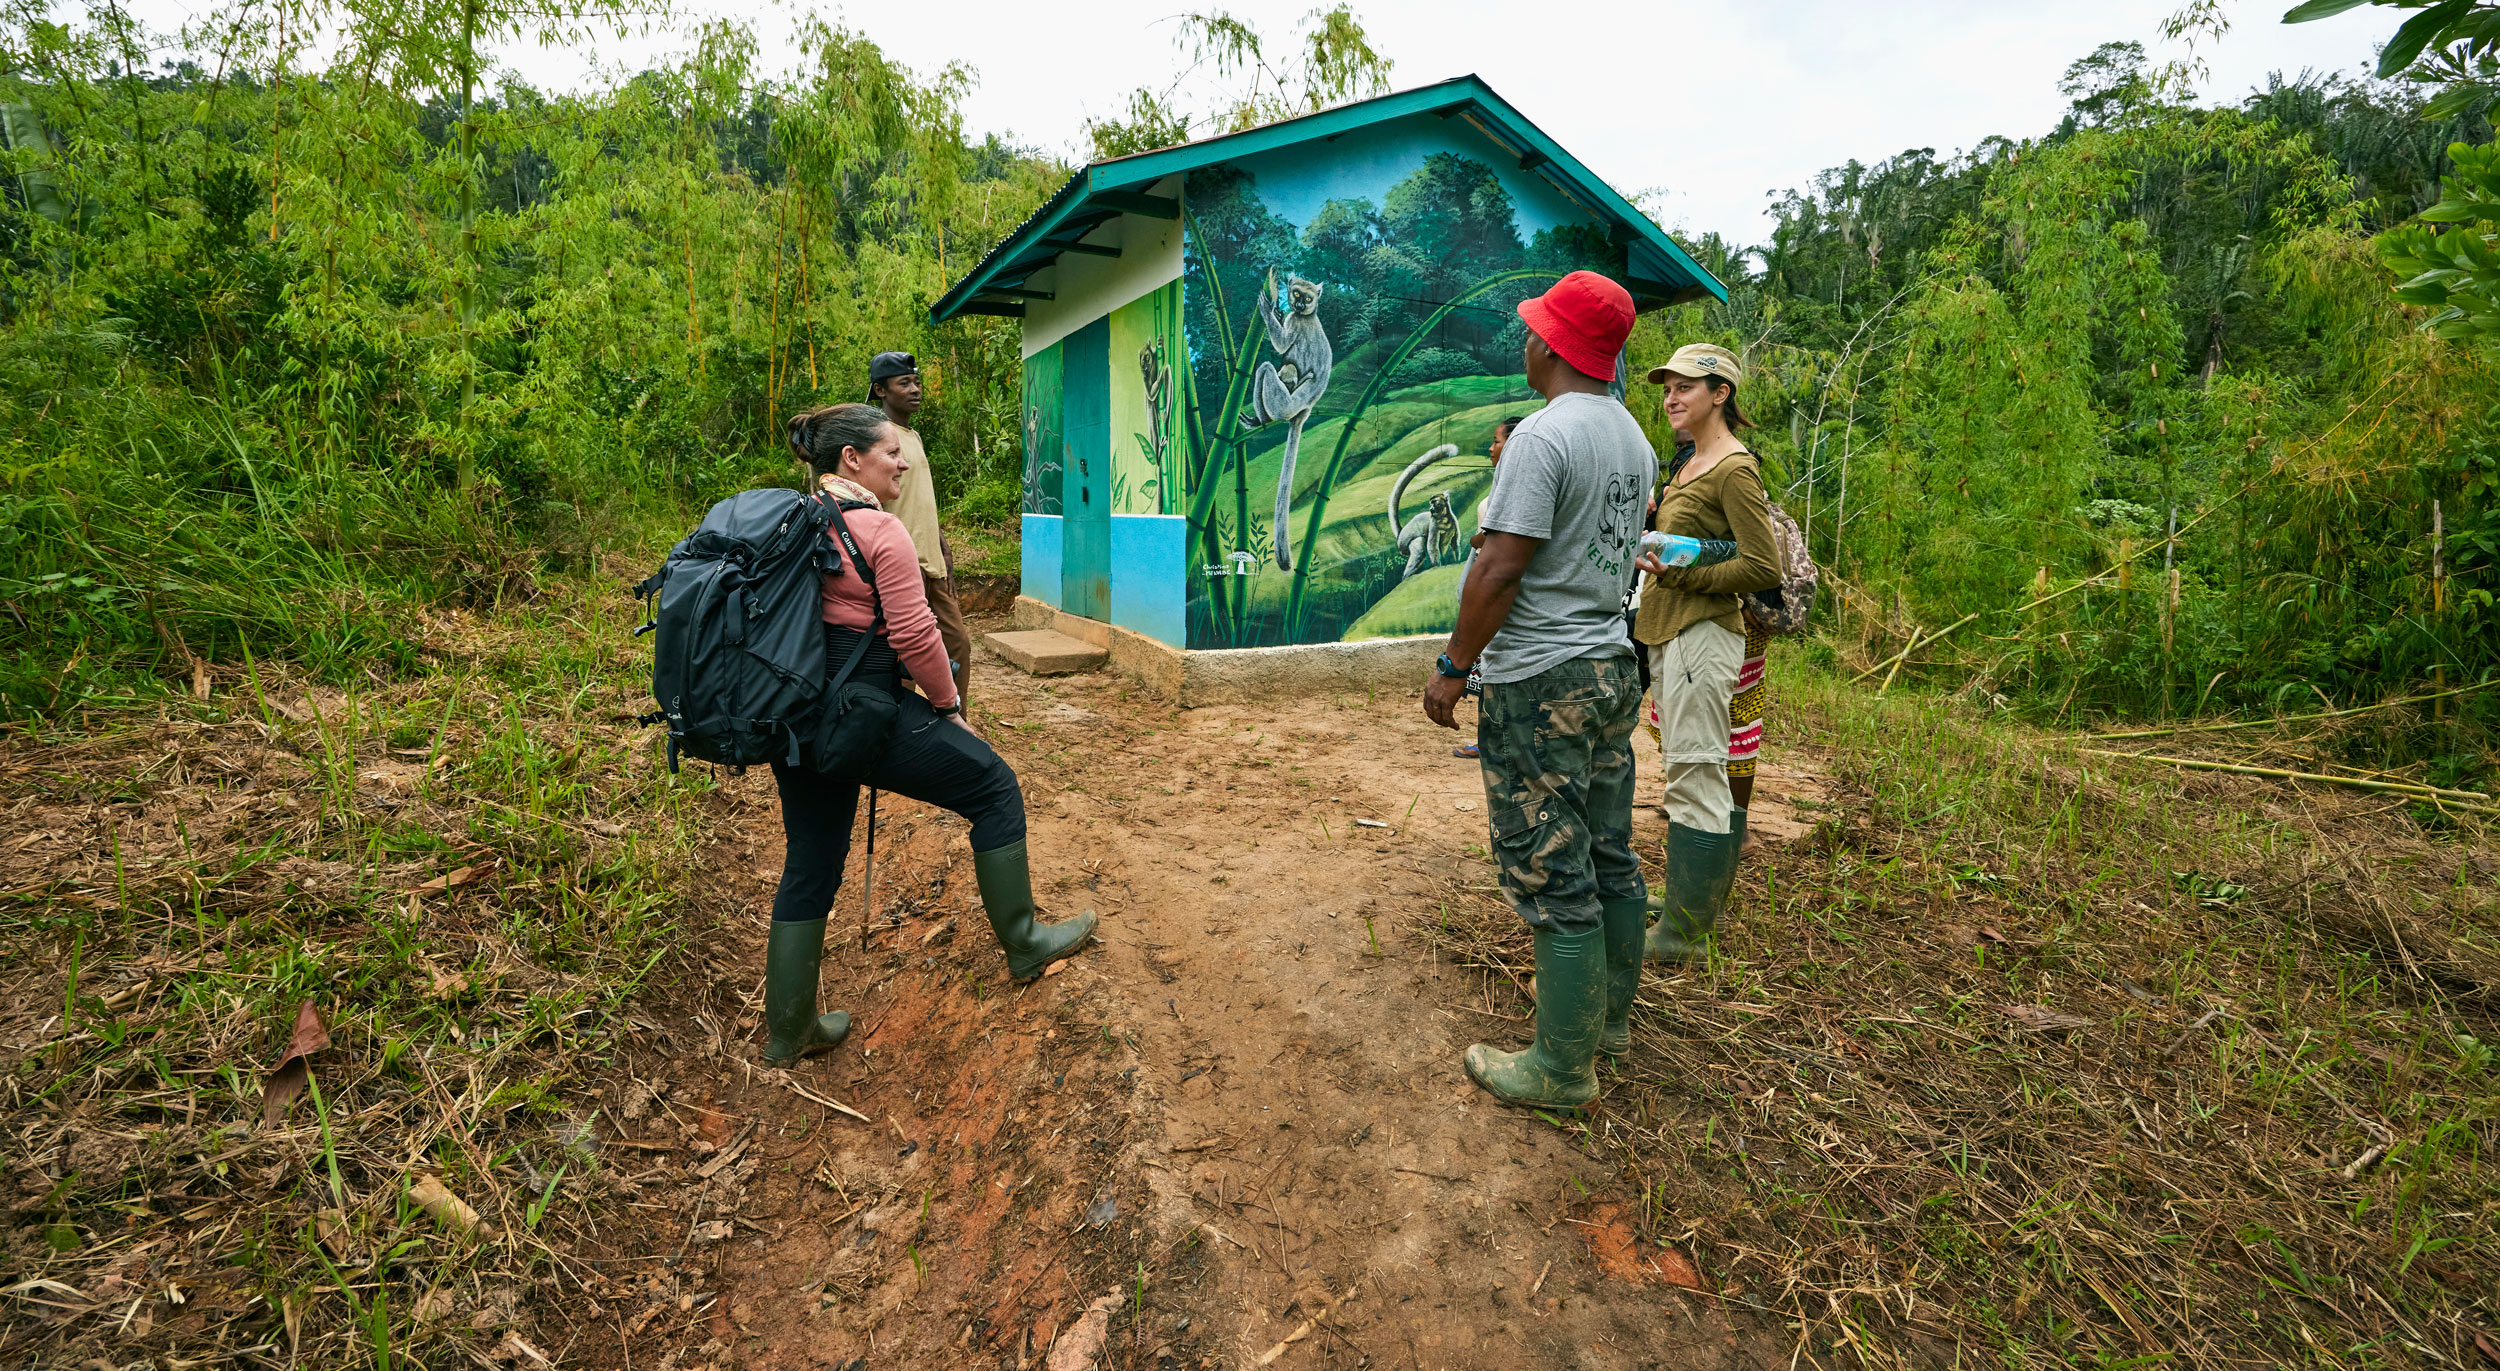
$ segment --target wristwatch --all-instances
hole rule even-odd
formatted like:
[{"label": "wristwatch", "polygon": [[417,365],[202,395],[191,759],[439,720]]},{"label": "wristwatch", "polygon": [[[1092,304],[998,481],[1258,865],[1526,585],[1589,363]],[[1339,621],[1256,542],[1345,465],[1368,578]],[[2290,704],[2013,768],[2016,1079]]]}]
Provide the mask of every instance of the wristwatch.
[{"label": "wristwatch", "polygon": [[964,702],[959,698],[958,700],[945,706],[931,706],[933,712],[943,716],[964,714]]},{"label": "wristwatch", "polygon": [[1473,666],[1462,666],[1455,663],[1445,650],[1437,659],[1436,670],[1443,677],[1462,680],[1468,677],[1473,669]]}]

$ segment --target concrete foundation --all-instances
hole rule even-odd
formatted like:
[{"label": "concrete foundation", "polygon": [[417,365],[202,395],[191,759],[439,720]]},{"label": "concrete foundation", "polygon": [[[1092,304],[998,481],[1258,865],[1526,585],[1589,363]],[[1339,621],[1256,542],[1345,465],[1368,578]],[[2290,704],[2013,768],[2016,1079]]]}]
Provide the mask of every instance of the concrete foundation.
[{"label": "concrete foundation", "polygon": [[1106,649],[1110,668],[1141,683],[1157,695],[1182,706],[1252,701],[1279,697],[1368,692],[1420,694],[1445,640],[1441,635],[1282,647],[1185,651],[1126,629],[1063,612],[1040,600],[1019,595],[1012,614],[1018,630],[1050,630]]}]

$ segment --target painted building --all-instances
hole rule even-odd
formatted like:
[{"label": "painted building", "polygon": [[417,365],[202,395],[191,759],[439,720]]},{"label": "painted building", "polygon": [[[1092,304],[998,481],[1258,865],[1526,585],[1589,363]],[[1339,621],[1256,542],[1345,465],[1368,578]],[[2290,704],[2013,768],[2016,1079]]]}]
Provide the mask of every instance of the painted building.
[{"label": "painted building", "polygon": [[979,312],[1023,320],[1023,594],[1186,649],[1256,647],[1447,634],[1478,504],[1491,483],[1487,448],[1495,422],[1541,404],[1522,376],[1523,327],[1513,307],[1574,268],[1601,271],[1628,286],[1642,310],[1726,292],[1666,234],[1472,76],[1204,141],[1097,163],[1081,171],[932,307],[933,321]]}]

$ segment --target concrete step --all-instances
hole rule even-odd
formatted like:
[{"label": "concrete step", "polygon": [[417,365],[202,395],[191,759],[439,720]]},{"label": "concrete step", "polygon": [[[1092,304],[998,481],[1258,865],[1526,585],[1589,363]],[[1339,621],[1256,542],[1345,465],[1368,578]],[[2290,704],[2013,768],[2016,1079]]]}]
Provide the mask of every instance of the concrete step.
[{"label": "concrete step", "polygon": [[1012,664],[1030,674],[1041,676],[1068,674],[1096,670],[1109,660],[1108,650],[1053,630],[1042,629],[991,633],[983,640]]}]

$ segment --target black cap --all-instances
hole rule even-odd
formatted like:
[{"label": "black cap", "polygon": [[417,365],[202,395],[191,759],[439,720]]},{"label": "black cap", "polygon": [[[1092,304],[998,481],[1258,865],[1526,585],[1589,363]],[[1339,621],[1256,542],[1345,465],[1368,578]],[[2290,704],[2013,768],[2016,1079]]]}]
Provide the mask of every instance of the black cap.
[{"label": "black cap", "polygon": [[876,353],[869,362],[870,403],[875,401],[874,389],[878,383],[897,377],[916,374],[918,369],[915,358],[910,353],[895,351]]}]

